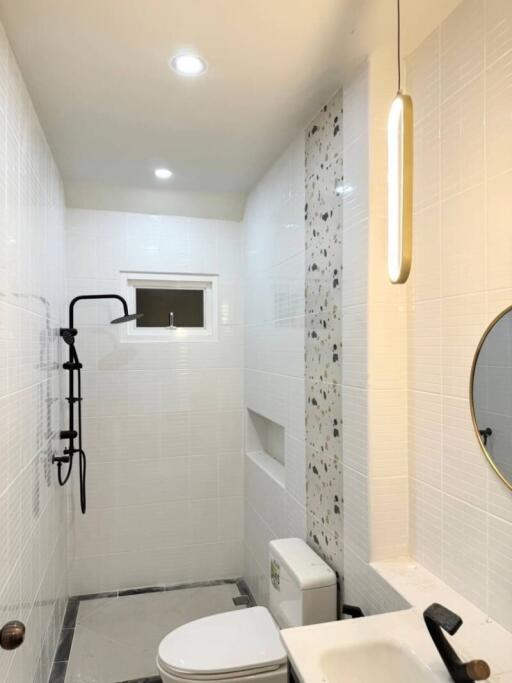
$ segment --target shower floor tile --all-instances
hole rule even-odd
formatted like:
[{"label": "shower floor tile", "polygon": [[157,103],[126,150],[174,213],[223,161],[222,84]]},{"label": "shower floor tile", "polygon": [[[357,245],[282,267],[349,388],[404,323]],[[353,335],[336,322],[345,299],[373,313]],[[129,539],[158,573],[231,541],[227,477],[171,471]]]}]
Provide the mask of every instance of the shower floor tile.
[{"label": "shower floor tile", "polygon": [[156,658],[159,642],[170,631],[192,620],[221,612],[246,608],[234,604],[232,599],[240,596],[240,591],[235,583],[195,587],[94,599],[82,600],[79,605],[64,683],[114,683],[151,679],[157,675]]}]

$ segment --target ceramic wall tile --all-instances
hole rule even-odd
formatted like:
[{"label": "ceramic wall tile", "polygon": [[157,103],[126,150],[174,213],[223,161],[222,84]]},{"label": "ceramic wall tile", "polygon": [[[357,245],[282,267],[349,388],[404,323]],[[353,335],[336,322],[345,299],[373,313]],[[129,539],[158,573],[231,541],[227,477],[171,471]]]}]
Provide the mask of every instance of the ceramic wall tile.
[{"label": "ceramic wall tile", "polygon": [[367,361],[368,345],[368,322],[367,309],[365,305],[343,307],[343,342],[342,365],[342,385],[363,389],[368,388],[368,365]]},{"label": "ceramic wall tile", "polygon": [[484,0],[464,0],[443,23],[440,28],[441,41],[440,46],[440,70],[441,98],[443,102],[454,93],[462,89],[470,82],[481,73],[484,67],[484,43],[485,23]]},{"label": "ceramic wall tile", "polygon": [[409,353],[408,374],[409,388],[431,393],[441,393],[442,389],[441,300],[436,300],[414,303],[409,309],[408,322],[408,349]]},{"label": "ceramic wall tile", "polygon": [[488,612],[488,595],[487,590],[481,588],[487,586],[488,574],[487,543],[487,522],[485,512],[455,498],[445,495],[443,501],[443,578],[451,587],[460,592],[481,609]]},{"label": "ceramic wall tile", "polygon": [[443,246],[441,256],[441,270],[442,296],[451,296],[467,294],[482,291],[485,283],[485,230],[483,229],[485,216],[485,206],[483,184],[451,197],[441,204],[441,237]]},{"label": "ceramic wall tile", "polygon": [[371,477],[370,497],[372,507],[379,510],[379,516],[373,521],[371,542],[372,552],[372,560],[386,559],[390,557],[402,557],[407,554],[409,545],[408,526],[408,515],[404,513],[408,506],[408,476]]},{"label": "ceramic wall tile", "polygon": [[[495,25],[496,31],[503,31],[503,42],[493,40],[495,36],[490,36],[486,42],[488,53],[485,80],[486,157],[487,171],[490,178],[511,169],[510,156],[512,149],[512,136],[507,126],[502,126],[510,107],[511,99],[510,85],[512,76],[512,56],[510,52],[510,38],[505,27],[510,24],[509,9],[504,3],[501,8],[496,10]],[[498,58],[493,61],[493,51],[498,48],[494,55]],[[498,5],[489,1],[488,5]]]},{"label": "ceramic wall tile", "polygon": [[489,522],[489,614],[507,629],[512,631],[511,576],[509,569],[511,561],[512,525],[502,519],[490,517]]},{"label": "ceramic wall tile", "polygon": [[[249,194],[244,220],[245,278],[245,390],[246,432],[245,486],[244,575],[258,603],[267,605],[269,576],[268,544],[271,539],[290,536],[306,538],[305,428],[305,371],[304,356],[305,334],[305,246],[304,237],[304,134],[300,133]],[[275,458],[268,454],[263,458],[252,458],[249,452],[253,446],[252,419],[249,414],[280,432],[281,454]],[[272,467],[268,468],[263,465],[270,460]],[[325,273],[329,266],[325,255]]]},{"label": "ceramic wall tile", "polygon": [[430,571],[439,576],[443,573],[443,549],[441,541],[443,530],[443,495],[440,489],[432,487],[417,479],[411,478],[409,484],[409,494],[410,552],[416,559]]},{"label": "ceramic wall tile", "polygon": [[[511,554],[504,550],[508,543],[512,509],[510,493],[492,471],[482,453],[474,433],[469,404],[469,379],[474,353],[487,324],[512,301],[510,287],[511,243],[509,222],[511,137],[509,125],[512,29],[512,6],[504,0],[464,0],[433,34],[407,60],[407,81],[411,86],[416,112],[415,138],[416,154],[429,154],[439,145],[438,175],[434,158],[428,175],[421,169],[416,178],[415,196],[421,203],[414,215],[415,232],[411,298],[409,310],[409,382],[408,425],[411,552],[416,559],[503,625],[510,629],[507,576],[512,572]],[[494,378],[496,390],[485,396],[487,415],[498,435],[509,416],[492,413],[494,397],[504,398],[510,360],[507,349],[493,348],[483,367],[487,379]],[[432,148],[426,151],[424,142],[430,140]]]},{"label": "ceramic wall tile", "polygon": [[[407,452],[407,415],[404,409],[407,399],[407,391],[399,389],[400,390],[370,390],[369,395],[369,400],[372,407],[372,427],[369,440],[369,444],[372,455],[370,466],[371,477],[384,478],[395,478],[407,476],[408,471]],[[385,514],[385,505],[382,510],[382,514]]]},{"label": "ceramic wall tile", "polygon": [[63,617],[67,591],[66,549],[67,545],[66,493],[58,484],[51,458],[60,448],[59,330],[64,306],[64,202],[60,177],[4,31],[0,25],[0,188],[2,195],[0,210],[0,391],[0,507],[3,521],[1,533],[2,557],[0,561],[0,604],[4,621],[15,619],[25,622],[27,637],[22,649],[4,653],[0,659],[0,680],[28,683],[47,681]]},{"label": "ceramic wall tile", "polygon": [[344,465],[343,470],[343,497],[345,526],[344,531],[344,540],[347,547],[363,561],[368,562],[370,558],[369,531],[369,482],[368,477]]},{"label": "ceramic wall tile", "polygon": [[512,287],[512,237],[508,222],[512,206],[512,199],[509,191],[512,172],[507,172],[489,179],[487,183],[487,223],[486,230],[487,234],[486,271],[488,280],[487,284],[489,289],[503,289]]},{"label": "ceramic wall tile", "polygon": [[[414,125],[415,159],[415,164],[413,181],[414,203],[414,211],[418,212],[437,203],[441,193],[440,180],[441,149],[440,138],[439,111],[438,104],[434,99],[429,106],[429,113],[422,117],[416,113]],[[412,89],[411,94],[416,109],[417,99],[423,95]],[[448,160],[443,157],[446,165]],[[444,142],[448,145],[448,138]],[[415,78],[420,78],[418,73]],[[445,153],[449,150],[444,149]]]},{"label": "ceramic wall tile", "polygon": [[483,72],[473,80],[467,83],[464,88],[453,94],[441,107],[440,114],[441,147],[440,152],[441,159],[440,176],[443,180],[440,194],[445,198],[456,193],[462,192],[469,188],[481,185],[484,175],[484,81]]},{"label": "ceramic wall tile", "polygon": [[[89,458],[87,519],[75,518],[70,555],[72,593],[84,593],[165,582],[192,580],[196,575],[192,569],[202,543],[217,559],[199,577],[212,579],[232,575],[234,566],[242,567],[240,502],[243,490],[243,291],[241,279],[242,231],[240,223],[105,211],[71,210],[67,212],[67,262],[74,265],[68,274],[67,295],[119,291],[121,270],[204,273],[219,274],[218,340],[214,342],[123,343],[117,330],[107,324],[117,313],[116,302],[82,302],[77,309],[77,349],[84,366],[84,446]],[[164,555],[181,557],[176,565],[158,566]],[[220,553],[229,541],[229,559],[222,563]],[[130,553],[131,568],[122,568],[123,553]],[[80,562],[87,568],[96,567],[90,573],[81,570]]]},{"label": "ceramic wall tile", "polygon": [[435,30],[410,56],[407,61],[407,88],[414,100],[415,121],[420,122],[438,108],[440,92],[439,66],[440,50],[440,30]]},{"label": "ceramic wall tile", "polygon": [[441,297],[441,211],[439,203],[414,213],[415,238],[415,255],[410,277],[410,289],[413,301],[423,301],[435,299]]},{"label": "ceramic wall tile", "polygon": [[[344,260],[342,302],[343,346],[342,360],[343,458],[343,489],[345,580],[346,601],[361,605],[366,612],[372,614],[400,604],[395,593],[385,587],[369,564],[374,557],[393,557],[407,549],[408,538],[407,499],[407,420],[406,406],[407,368],[406,290],[389,285],[386,270],[386,201],[385,182],[386,164],[385,129],[395,56],[389,51],[383,50],[370,56],[361,68],[367,75],[356,74],[344,93],[347,109],[353,112],[346,122],[346,143],[343,150],[346,185],[343,196],[343,256]],[[435,164],[436,150],[429,147],[432,157],[425,162],[424,177]],[[435,141],[435,135],[425,122],[425,137]],[[354,109],[357,105],[363,121],[357,123]],[[363,91],[356,83],[365,82]],[[421,67],[428,72],[428,64]]]},{"label": "ceramic wall tile", "polygon": [[442,487],[443,447],[443,397],[439,394],[434,394],[418,391],[410,391],[408,398],[408,440],[409,462],[409,473],[411,477],[438,488]]}]

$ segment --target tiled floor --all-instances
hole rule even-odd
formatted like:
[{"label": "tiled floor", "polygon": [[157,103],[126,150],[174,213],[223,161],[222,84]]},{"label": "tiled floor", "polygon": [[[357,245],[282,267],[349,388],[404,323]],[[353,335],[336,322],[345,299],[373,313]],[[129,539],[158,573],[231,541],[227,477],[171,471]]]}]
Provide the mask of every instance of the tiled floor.
[{"label": "tiled floor", "polygon": [[72,623],[74,614],[69,615],[70,621],[66,626],[74,626],[63,631],[61,652],[67,652],[69,662],[55,665],[52,683],[118,683],[128,681],[158,681],[155,660],[159,643],[166,634],[177,627],[194,619],[221,612],[245,608],[234,604],[233,599],[239,597],[241,593],[236,583],[221,583],[217,584],[192,587],[82,600],[75,605],[76,622]]}]

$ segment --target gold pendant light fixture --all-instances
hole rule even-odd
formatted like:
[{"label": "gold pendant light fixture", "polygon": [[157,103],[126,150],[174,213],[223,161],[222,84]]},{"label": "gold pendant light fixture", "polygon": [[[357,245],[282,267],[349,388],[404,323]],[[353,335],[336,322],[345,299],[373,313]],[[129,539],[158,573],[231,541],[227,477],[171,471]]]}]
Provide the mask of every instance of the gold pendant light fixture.
[{"label": "gold pendant light fixture", "polygon": [[397,0],[397,51],[398,83],[397,94],[391,106],[388,119],[388,275],[392,284],[401,284],[406,282],[410,273],[412,258],[412,221],[413,199],[413,109],[411,97],[401,92],[401,31],[400,0]]}]

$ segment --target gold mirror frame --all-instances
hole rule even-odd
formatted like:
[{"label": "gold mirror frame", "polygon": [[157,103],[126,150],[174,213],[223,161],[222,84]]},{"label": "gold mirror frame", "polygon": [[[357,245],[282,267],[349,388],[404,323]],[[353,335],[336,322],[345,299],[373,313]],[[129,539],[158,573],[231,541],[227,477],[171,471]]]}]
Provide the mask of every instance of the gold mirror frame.
[{"label": "gold mirror frame", "polygon": [[478,359],[483,345],[489,334],[497,323],[510,312],[512,312],[512,305],[503,310],[498,316],[497,315],[487,327],[482,336],[475,352],[471,369],[469,391],[469,398],[472,422],[477,440],[483,453],[491,467],[504,484],[512,491],[512,482],[508,481],[495,464],[491,455],[484,444],[480,435],[478,424],[476,418],[474,402],[473,397],[474,381]]}]

